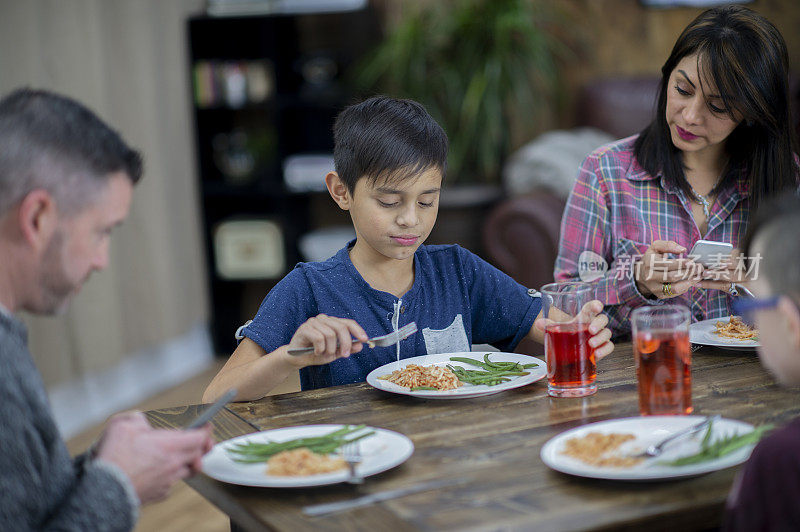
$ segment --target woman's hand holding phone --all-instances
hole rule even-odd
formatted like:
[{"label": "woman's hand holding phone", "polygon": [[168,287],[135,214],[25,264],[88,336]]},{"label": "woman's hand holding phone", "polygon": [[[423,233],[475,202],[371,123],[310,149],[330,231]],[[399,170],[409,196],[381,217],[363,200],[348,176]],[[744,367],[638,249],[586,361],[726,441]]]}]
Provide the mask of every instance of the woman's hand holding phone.
[{"label": "woman's hand holding phone", "polygon": [[746,289],[747,278],[742,254],[729,243],[704,240],[698,240],[694,246],[689,256],[706,266],[702,279],[698,286],[704,289],[715,289],[725,291],[737,296],[737,290],[732,286],[735,284]]},{"label": "woman's hand holding phone", "polygon": [[688,258],[668,258],[668,254],[679,255],[687,253],[687,249],[673,241],[656,240],[649,246],[645,252],[634,264],[634,277],[638,290],[646,297],[655,297],[659,299],[667,299],[683,295],[690,287],[701,285],[704,267]]},{"label": "woman's hand holding phone", "polygon": [[706,270],[701,281],[698,286],[704,289],[715,289],[725,291],[736,295],[732,289],[733,283],[748,288],[749,281],[744,264],[743,255],[738,249],[734,248],[729,256],[723,262],[720,267],[712,270]]},{"label": "woman's hand holding phone", "polygon": [[[695,253],[695,247],[687,258],[668,258],[667,254],[680,255],[685,254],[687,250],[675,242],[658,240],[653,242],[634,265],[634,274],[637,288],[646,297],[655,297],[659,299],[668,299],[682,295],[693,286],[705,289],[714,289],[734,293],[733,284],[747,287],[748,282],[741,254],[737,249],[733,249],[727,257],[723,254],[728,250],[721,247],[716,255],[710,250]],[[696,255],[702,260],[713,258],[714,267],[708,267],[693,259]],[[698,243],[719,244],[700,240]]]}]

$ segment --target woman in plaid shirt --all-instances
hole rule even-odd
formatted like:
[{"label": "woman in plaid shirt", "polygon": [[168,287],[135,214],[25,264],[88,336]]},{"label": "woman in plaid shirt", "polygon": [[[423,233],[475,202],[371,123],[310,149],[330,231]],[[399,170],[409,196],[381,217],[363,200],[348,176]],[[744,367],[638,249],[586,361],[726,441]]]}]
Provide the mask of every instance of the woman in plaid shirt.
[{"label": "woman in plaid shirt", "polygon": [[628,316],[633,308],[669,299],[689,306],[694,321],[727,316],[736,290],[731,281],[735,264],[721,271],[706,270],[687,258],[679,258],[699,239],[727,242],[737,247],[744,236],[750,211],[767,197],[798,185],[796,142],[789,109],[788,54],[784,40],[774,25],[753,11],[738,5],[710,9],[697,17],[681,34],[663,68],[655,120],[641,133],[597,149],[584,161],[563,215],[555,277],[561,281],[591,275],[597,299],[604,301],[612,330],[618,336],[630,331]]}]

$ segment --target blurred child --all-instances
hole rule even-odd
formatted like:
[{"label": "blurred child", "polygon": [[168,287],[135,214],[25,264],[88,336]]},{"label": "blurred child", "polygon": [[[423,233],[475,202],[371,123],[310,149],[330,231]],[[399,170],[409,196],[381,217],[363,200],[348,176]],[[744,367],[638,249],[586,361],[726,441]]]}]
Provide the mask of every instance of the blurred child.
[{"label": "blurred child", "polygon": [[[299,368],[303,390],[363,381],[371,370],[395,360],[425,354],[470,351],[472,343],[487,343],[511,352],[526,335],[543,341],[542,321],[532,327],[541,310],[541,298],[472,253],[455,245],[422,246],[435,224],[446,163],[448,142],[445,133],[419,103],[379,96],[346,108],[337,118],[334,128],[336,170],[324,177],[329,193],[341,209],[349,211],[357,238],[325,262],[299,264],[268,293],[254,319],[239,330],[243,340],[204,393],[204,401],[212,401],[233,385],[239,390],[238,401],[260,398]],[[583,309],[592,318],[590,330],[598,359],[614,350],[601,302],[593,301]],[[363,349],[366,338],[390,333],[413,321],[420,331],[395,346]],[[313,346],[314,354],[290,356],[286,349]]]},{"label": "blurred child", "polygon": [[[752,260],[760,255],[757,275],[750,284],[757,299],[740,302],[738,312],[758,327],[760,345],[758,351],[762,363],[782,385],[800,385],[800,239],[796,233],[800,223],[800,200],[795,196],[788,196],[764,206],[751,223],[743,250],[745,256]],[[796,530],[800,525],[800,418],[797,418],[759,443],[737,479],[729,497],[723,530],[735,531],[774,530]]]}]

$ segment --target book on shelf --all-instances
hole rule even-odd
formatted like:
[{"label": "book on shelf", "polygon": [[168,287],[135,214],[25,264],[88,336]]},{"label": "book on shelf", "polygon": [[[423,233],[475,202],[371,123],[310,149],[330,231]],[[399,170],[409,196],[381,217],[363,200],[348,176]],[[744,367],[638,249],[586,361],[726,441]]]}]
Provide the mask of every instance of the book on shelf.
[{"label": "book on shelf", "polygon": [[223,106],[235,109],[250,104],[257,104],[267,101],[273,94],[275,88],[274,73],[272,62],[267,59],[252,61],[214,61],[200,60],[195,62],[193,68],[193,83],[195,104],[200,108]]},{"label": "book on shelf", "polygon": [[273,14],[286,15],[325,13],[361,10],[367,6],[367,0],[208,0],[207,7],[207,14],[214,16],[232,16],[265,15]]}]

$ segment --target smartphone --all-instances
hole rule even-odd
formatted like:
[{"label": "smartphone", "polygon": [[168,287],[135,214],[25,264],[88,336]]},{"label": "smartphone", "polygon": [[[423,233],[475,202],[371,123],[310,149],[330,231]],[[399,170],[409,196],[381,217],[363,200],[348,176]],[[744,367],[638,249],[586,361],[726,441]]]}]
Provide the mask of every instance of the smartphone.
[{"label": "smartphone", "polygon": [[732,244],[701,239],[696,242],[692,248],[688,256],[704,266],[712,268],[719,268],[730,255],[733,248]]},{"label": "smartphone", "polygon": [[193,421],[185,429],[193,429],[201,427],[211,420],[225,405],[234,399],[237,393],[237,390],[233,388],[229,390],[215,402],[207,408]]}]

